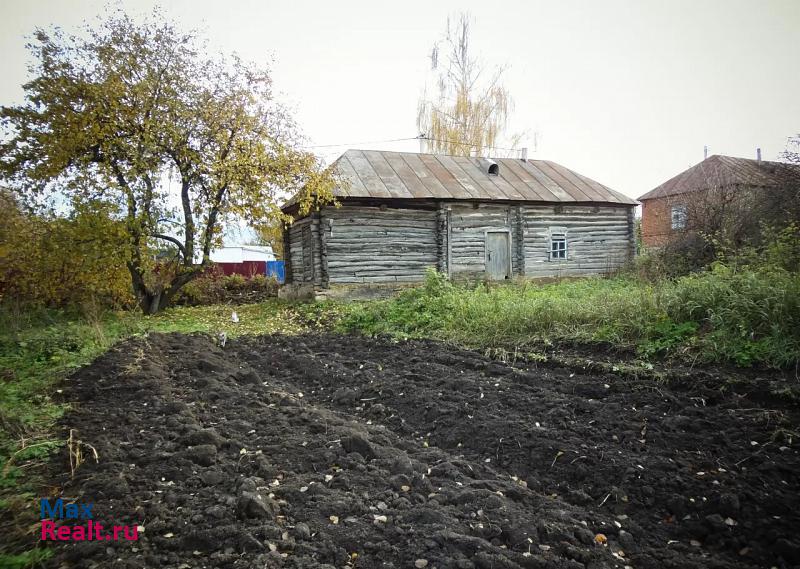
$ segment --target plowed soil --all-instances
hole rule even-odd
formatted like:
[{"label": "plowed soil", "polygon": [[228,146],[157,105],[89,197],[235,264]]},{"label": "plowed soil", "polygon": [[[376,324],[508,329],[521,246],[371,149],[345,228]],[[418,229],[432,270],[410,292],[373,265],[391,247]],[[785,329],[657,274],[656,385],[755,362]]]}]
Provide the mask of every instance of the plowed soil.
[{"label": "plowed soil", "polygon": [[[709,374],[665,382],[533,364],[508,365],[434,342],[399,342],[332,335],[276,336],[229,341],[224,350],[206,337],[174,334],[134,339],[118,346],[68,380],[63,396],[74,405],[62,424],[99,453],[96,463],[88,446],[74,478],[61,478],[64,498],[93,503],[97,523],[144,526],[137,542],[87,541],[57,547],[53,567],[350,567],[507,568],[792,567],[800,563],[800,457],[796,438],[799,410],[767,394],[766,380]],[[68,471],[66,454],[57,468]]]}]

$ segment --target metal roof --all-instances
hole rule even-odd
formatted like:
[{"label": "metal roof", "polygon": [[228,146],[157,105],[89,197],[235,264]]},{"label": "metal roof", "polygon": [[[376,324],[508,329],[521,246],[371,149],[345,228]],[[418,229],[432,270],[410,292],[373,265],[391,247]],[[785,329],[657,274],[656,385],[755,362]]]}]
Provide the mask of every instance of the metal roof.
[{"label": "metal roof", "polygon": [[778,187],[793,183],[800,183],[800,165],[768,161],[763,161],[719,155],[713,155],[669,180],[637,199],[645,200],[693,192],[718,187],[737,185],[755,187]]},{"label": "metal roof", "polygon": [[[597,182],[551,161],[495,158],[491,159],[428,154],[350,149],[337,159],[331,166],[347,181],[333,192],[338,198],[435,199],[585,203],[609,203],[636,205],[636,201]],[[499,166],[499,174],[489,174],[488,167],[493,162]]]}]

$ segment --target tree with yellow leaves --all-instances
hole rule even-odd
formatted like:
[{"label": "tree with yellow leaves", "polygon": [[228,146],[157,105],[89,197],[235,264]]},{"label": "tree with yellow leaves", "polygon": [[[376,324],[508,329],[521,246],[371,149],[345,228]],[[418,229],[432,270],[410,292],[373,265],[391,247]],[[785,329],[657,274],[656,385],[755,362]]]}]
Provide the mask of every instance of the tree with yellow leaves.
[{"label": "tree with yellow leaves", "polygon": [[[502,66],[491,70],[474,58],[470,50],[470,16],[462,12],[454,23],[448,18],[445,39],[434,47],[430,56],[432,69],[437,74],[433,97],[426,90],[418,105],[417,126],[429,152],[461,156],[485,156],[493,152],[506,128],[508,116],[512,106],[511,96],[500,80],[505,70]],[[522,135],[514,135],[508,143],[511,147],[515,147]]]},{"label": "tree with yellow leaves", "polygon": [[302,213],[332,199],[333,179],[313,155],[299,148],[297,128],[288,112],[272,97],[270,70],[231,57],[211,56],[194,32],[184,32],[157,12],[141,24],[120,12],[91,27],[81,36],[38,30],[30,46],[35,62],[33,79],[25,85],[26,103],[0,109],[0,118],[6,134],[0,148],[0,177],[20,195],[33,200],[54,192],[75,202],[96,199],[115,205],[124,223],[127,241],[125,260],[139,306],[148,314],[164,309],[180,288],[207,269],[211,248],[220,242],[226,222],[238,217],[255,226],[287,220],[278,207],[281,197],[298,192]]}]

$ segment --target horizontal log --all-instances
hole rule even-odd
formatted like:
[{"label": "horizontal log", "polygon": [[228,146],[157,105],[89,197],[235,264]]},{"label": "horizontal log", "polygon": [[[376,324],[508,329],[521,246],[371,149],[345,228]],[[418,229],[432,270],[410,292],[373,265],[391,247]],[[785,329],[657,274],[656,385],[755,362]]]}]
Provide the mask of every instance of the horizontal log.
[{"label": "horizontal log", "polygon": [[597,232],[609,231],[614,232],[624,232],[628,231],[627,225],[623,225],[615,223],[599,223],[591,226],[584,223],[571,225],[569,224],[525,224],[523,228],[524,234],[548,234],[552,228],[564,228],[569,233],[584,233],[589,234]]},{"label": "horizontal log", "polygon": [[482,205],[476,208],[471,205],[464,205],[459,204],[451,206],[451,211],[452,215],[472,215],[493,214],[506,213],[510,211],[512,206],[502,205]]},{"label": "horizontal log", "polygon": [[419,275],[397,276],[380,276],[376,277],[372,276],[368,277],[355,277],[351,276],[347,277],[338,277],[329,279],[331,283],[346,284],[369,283],[387,283],[396,282],[400,283],[417,282],[423,282],[425,277],[424,273]]},{"label": "horizontal log", "polygon": [[368,271],[387,272],[395,272],[400,273],[415,270],[420,267],[435,264],[435,260],[431,261],[418,260],[410,261],[406,260],[397,262],[377,264],[373,262],[345,262],[329,264],[329,271],[346,272]]},{"label": "horizontal log", "polygon": [[[611,250],[600,250],[572,249],[567,251],[570,258],[605,258],[611,256],[627,256],[629,249],[618,248]],[[549,251],[542,250],[540,251],[526,251],[525,256],[526,259],[544,258],[548,258]]]},{"label": "horizontal log", "polygon": [[385,268],[400,267],[407,267],[435,263],[436,259],[435,256],[431,258],[409,258],[373,259],[364,259],[363,257],[359,260],[354,259],[350,260],[328,260],[328,266],[329,270],[336,268],[345,268],[350,267],[354,268],[365,267]]},{"label": "horizontal log", "polygon": [[430,218],[417,220],[387,219],[382,220],[361,218],[338,219],[324,229],[328,231],[336,231],[338,228],[350,226],[367,226],[390,227],[408,227],[435,228],[436,224],[435,218]]},{"label": "horizontal log", "polygon": [[596,263],[586,263],[574,262],[560,263],[548,262],[536,264],[534,263],[530,263],[526,264],[526,273],[533,273],[537,271],[548,271],[557,269],[560,267],[574,268],[590,270],[603,270],[607,268],[612,268],[620,266],[624,261],[618,261],[620,262]]},{"label": "horizontal log", "polygon": [[417,222],[424,222],[437,219],[435,212],[427,211],[423,212],[401,213],[394,212],[383,214],[347,212],[341,215],[330,216],[323,219],[323,225],[333,224],[334,225],[341,223],[363,220],[378,223],[392,221]]},{"label": "horizontal log", "polygon": [[451,213],[453,222],[464,223],[474,222],[482,220],[501,221],[508,221],[510,217],[508,211],[496,212],[483,211],[476,213],[459,213],[455,212]]},{"label": "horizontal log", "polygon": [[607,233],[616,234],[627,234],[627,227],[623,227],[615,224],[606,224],[593,227],[588,227],[585,225],[576,226],[562,225],[552,226],[554,225],[529,225],[523,228],[524,235],[539,236],[545,236],[550,234],[553,228],[561,228],[565,229],[568,235],[581,236],[588,236]]},{"label": "horizontal log", "polygon": [[593,207],[569,206],[562,206],[560,212],[556,214],[554,206],[532,206],[528,205],[522,207],[523,214],[539,214],[562,215],[593,215],[604,214],[621,215],[626,216],[629,208],[609,207],[600,206],[597,212]]},{"label": "horizontal log", "polygon": [[386,260],[393,259],[435,259],[437,256],[435,251],[426,250],[414,251],[407,251],[396,249],[387,249],[383,250],[373,249],[353,249],[329,252],[327,257],[329,262],[348,260],[382,259]]},{"label": "horizontal log", "polygon": [[349,232],[345,232],[328,236],[328,243],[334,243],[338,238],[354,240],[381,241],[388,241],[422,242],[435,244],[435,235],[427,232],[406,232],[402,233],[382,231],[362,232],[353,231]]},{"label": "horizontal log", "polygon": [[436,251],[431,251],[431,247],[409,247],[398,245],[387,245],[381,246],[373,244],[362,244],[344,247],[329,248],[327,252],[329,258],[341,258],[349,256],[376,256],[380,255],[393,256],[415,256],[436,257]]},{"label": "horizontal log", "polygon": [[341,207],[333,207],[327,206],[322,208],[322,218],[346,215],[355,213],[359,214],[378,215],[397,215],[420,214],[435,214],[435,210],[429,209],[407,208],[402,208],[388,207],[384,208],[368,206],[344,205]]},{"label": "horizontal log", "polygon": [[398,273],[359,271],[348,273],[329,273],[329,279],[336,281],[346,281],[350,279],[366,278],[392,280],[408,280],[423,279],[425,272],[428,267],[423,267],[417,270],[408,272],[396,272]]},{"label": "horizontal log", "polygon": [[435,224],[421,225],[404,225],[382,224],[369,225],[367,224],[339,224],[328,228],[325,232],[326,236],[334,236],[350,232],[363,232],[367,233],[374,232],[389,232],[399,234],[407,232],[426,233],[435,234]]}]

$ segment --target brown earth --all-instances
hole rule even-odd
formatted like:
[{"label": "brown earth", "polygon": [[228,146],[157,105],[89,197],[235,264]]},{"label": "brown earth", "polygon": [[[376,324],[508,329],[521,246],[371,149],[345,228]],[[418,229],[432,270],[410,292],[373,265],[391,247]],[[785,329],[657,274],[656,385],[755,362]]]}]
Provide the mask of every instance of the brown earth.
[{"label": "brown earth", "polygon": [[[73,480],[63,478],[63,497],[93,504],[97,523],[145,526],[137,542],[89,541],[58,547],[52,566],[83,567],[426,567],[430,568],[789,567],[800,564],[800,457],[797,440],[798,409],[770,396],[766,379],[697,374],[668,382],[535,364],[508,365],[434,342],[400,342],[331,335],[242,339],[220,348],[204,337],[172,334],[129,340],[73,375],[63,393],[74,409],[62,421],[100,454],[96,464],[84,445],[86,459]],[[608,537],[604,546],[594,542],[597,533]]]}]

